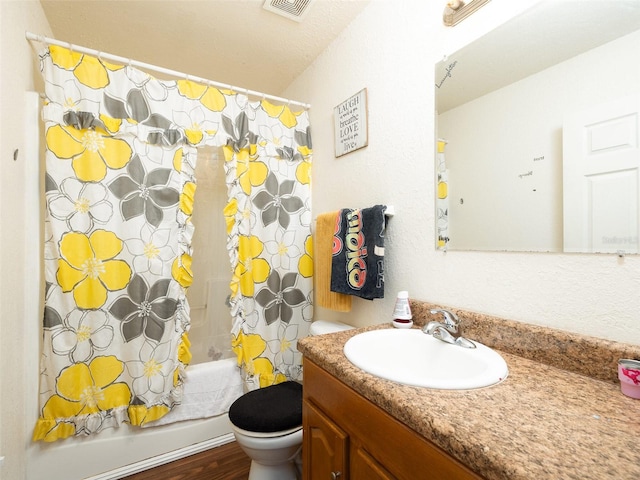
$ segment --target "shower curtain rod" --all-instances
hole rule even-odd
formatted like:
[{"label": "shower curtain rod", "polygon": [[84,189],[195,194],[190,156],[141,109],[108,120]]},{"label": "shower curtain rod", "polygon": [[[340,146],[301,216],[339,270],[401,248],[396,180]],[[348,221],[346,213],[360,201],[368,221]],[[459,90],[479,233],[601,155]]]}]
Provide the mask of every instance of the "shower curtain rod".
[{"label": "shower curtain rod", "polygon": [[307,109],[311,108],[310,104],[287,99],[244,88],[234,86],[190,75],[180,72],[127,58],[72,44],[26,31],[25,35],[27,40],[37,41],[43,43],[64,47],[74,51],[91,55],[116,62],[180,78],[184,78],[195,82],[230,90],[239,91],[249,96],[265,98],[289,105],[297,105]]}]

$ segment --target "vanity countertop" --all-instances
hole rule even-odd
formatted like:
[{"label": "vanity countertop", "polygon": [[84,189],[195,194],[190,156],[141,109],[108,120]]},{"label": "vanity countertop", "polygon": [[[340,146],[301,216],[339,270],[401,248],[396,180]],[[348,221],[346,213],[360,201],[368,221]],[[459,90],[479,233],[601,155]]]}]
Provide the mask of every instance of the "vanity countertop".
[{"label": "vanity countertop", "polygon": [[500,384],[482,389],[453,391],[428,389],[404,385],[382,379],[366,373],[350,363],[343,353],[343,346],[350,337],[365,330],[393,327],[389,324],[305,338],[298,341],[298,349],[309,359],[366,398],[487,479],[553,479],[636,480],[640,478],[640,401],[624,396],[618,385],[541,363],[499,350],[509,367],[509,376]]}]

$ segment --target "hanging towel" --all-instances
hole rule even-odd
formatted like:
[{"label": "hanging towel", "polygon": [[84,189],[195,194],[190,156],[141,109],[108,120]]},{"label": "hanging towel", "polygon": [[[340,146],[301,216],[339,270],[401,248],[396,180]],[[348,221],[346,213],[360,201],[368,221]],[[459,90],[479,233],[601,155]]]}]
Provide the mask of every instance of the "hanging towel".
[{"label": "hanging towel", "polygon": [[372,207],[363,209],[342,209],[339,214],[339,221],[334,236],[334,247],[332,260],[331,291],[356,296],[367,299],[384,298],[384,244],[385,214],[386,206],[382,205],[377,205]]},{"label": "hanging towel", "polygon": [[168,424],[180,421],[213,417],[228,412],[230,405],[238,398],[244,394],[244,384],[240,375],[235,357],[222,360],[197,364],[188,366],[186,372],[186,378],[183,385],[184,392],[182,402],[174,407],[170,412],[158,420],[141,425],[145,427],[150,427]]},{"label": "hanging towel", "polygon": [[331,280],[331,272],[334,232],[336,228],[339,211],[320,214],[317,219],[316,226],[314,253],[315,261],[315,268],[314,272],[316,285],[315,290],[316,305],[337,311],[343,312],[347,312],[351,310],[352,298],[348,295],[332,292],[330,288]]}]

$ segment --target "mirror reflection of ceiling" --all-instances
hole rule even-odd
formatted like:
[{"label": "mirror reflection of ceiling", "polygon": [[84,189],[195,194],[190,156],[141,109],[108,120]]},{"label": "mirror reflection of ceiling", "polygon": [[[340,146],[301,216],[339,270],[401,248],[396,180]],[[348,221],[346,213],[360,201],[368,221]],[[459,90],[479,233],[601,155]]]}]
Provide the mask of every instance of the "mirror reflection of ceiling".
[{"label": "mirror reflection of ceiling", "polygon": [[[437,90],[436,111],[442,113],[495,90],[634,31],[640,27],[640,0],[547,0],[491,31],[438,64],[435,73],[436,85],[443,80],[452,62],[457,62],[450,75]],[[457,82],[460,77],[474,81]]]}]

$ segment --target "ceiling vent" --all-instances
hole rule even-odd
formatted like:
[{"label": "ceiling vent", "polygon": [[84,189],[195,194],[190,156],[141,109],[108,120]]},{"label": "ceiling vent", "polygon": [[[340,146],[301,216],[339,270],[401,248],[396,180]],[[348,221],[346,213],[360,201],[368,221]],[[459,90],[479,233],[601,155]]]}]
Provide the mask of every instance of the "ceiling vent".
[{"label": "ceiling vent", "polygon": [[298,22],[302,21],[309,9],[310,5],[314,0],[265,0],[263,7],[264,9],[292,20]]}]

